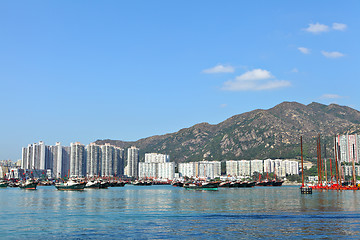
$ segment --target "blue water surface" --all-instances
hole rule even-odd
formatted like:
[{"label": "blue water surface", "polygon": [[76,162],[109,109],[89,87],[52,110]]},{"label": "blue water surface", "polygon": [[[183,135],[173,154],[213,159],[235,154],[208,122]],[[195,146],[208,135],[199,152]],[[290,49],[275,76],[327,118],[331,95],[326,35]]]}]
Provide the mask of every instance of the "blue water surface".
[{"label": "blue water surface", "polygon": [[301,195],[298,187],[264,187],[229,189],[219,189],[219,191],[195,191],[169,186],[136,186],[128,185],[122,188],[94,189],[79,191],[58,191],[53,186],[39,187],[36,191],[13,188],[0,189],[0,223],[1,239],[159,239],[294,239],[360,239],[360,191],[314,191],[312,195]]}]

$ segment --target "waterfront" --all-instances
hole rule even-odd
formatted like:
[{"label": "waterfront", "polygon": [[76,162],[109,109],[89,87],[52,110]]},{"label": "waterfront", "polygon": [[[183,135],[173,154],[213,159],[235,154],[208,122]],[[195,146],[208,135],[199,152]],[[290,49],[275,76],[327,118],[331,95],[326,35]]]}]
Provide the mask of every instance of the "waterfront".
[{"label": "waterfront", "polygon": [[356,191],[346,191],[342,192],[332,191],[315,192],[311,195],[301,195],[298,187],[289,186],[277,187],[258,187],[247,189],[219,189],[219,191],[192,191],[170,186],[126,186],[122,188],[96,189],[66,192],[58,191],[53,187],[40,187],[34,191],[15,188],[0,189],[1,211],[0,225],[1,237],[7,239],[21,239],[25,238],[38,239],[75,239],[84,238],[97,239],[101,238],[108,239],[120,238],[139,239],[172,239],[177,238],[200,239],[242,239],[287,239],[296,237],[308,239],[321,238],[338,238],[360,239],[360,193]]}]

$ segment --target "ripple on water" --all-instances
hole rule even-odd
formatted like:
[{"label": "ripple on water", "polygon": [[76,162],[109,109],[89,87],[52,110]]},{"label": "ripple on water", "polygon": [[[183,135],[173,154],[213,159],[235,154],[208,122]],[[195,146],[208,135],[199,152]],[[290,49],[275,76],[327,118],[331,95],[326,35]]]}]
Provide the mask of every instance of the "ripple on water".
[{"label": "ripple on water", "polygon": [[123,188],[96,189],[77,192],[58,191],[53,187],[40,187],[35,191],[25,191],[14,188],[1,189],[0,196],[2,203],[0,207],[1,215],[0,222],[1,236],[10,239],[30,238],[35,239],[109,239],[120,238],[153,239],[173,239],[177,238],[202,239],[287,239],[297,237],[306,239],[337,238],[360,239],[360,216],[359,211],[360,201],[359,192],[338,192],[332,191],[315,192],[311,195],[301,196],[297,187],[234,189],[222,189],[210,192],[202,191],[187,191],[183,189],[169,186],[161,186],[141,187],[127,186]]}]

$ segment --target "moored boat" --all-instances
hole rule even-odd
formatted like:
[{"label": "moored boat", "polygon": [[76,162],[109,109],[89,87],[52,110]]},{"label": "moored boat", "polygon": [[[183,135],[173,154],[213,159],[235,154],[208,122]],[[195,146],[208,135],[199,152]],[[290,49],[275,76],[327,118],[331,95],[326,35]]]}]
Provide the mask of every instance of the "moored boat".
[{"label": "moored boat", "polygon": [[59,183],[55,184],[55,187],[59,190],[84,190],[86,183],[84,182],[78,182],[74,180],[68,180],[67,182]]},{"label": "moored boat", "polygon": [[218,190],[219,183],[217,182],[195,182],[193,183],[189,182],[191,183],[186,183],[184,184],[184,188],[188,190]]},{"label": "moored boat", "polygon": [[267,180],[263,181],[261,181],[256,183],[256,186],[272,186],[272,182]]},{"label": "moored boat", "polygon": [[4,180],[1,180],[0,183],[0,188],[6,188],[8,186],[8,182]]},{"label": "moored boat", "polygon": [[221,182],[219,185],[219,187],[229,188],[231,183],[230,181],[225,181],[227,182]]},{"label": "moored boat", "polygon": [[152,184],[152,182],[150,181],[141,181],[137,180],[133,182],[132,181],[132,185],[137,186],[151,186]]},{"label": "moored boat", "polygon": [[24,182],[20,183],[19,187],[23,189],[32,190],[36,190],[36,188],[38,184],[38,182],[32,179],[29,179]]},{"label": "moored boat", "polygon": [[110,187],[124,187],[126,183],[127,182],[121,181],[112,181],[114,182],[110,182]]},{"label": "moored boat", "polygon": [[272,181],[272,186],[282,186],[282,185],[284,181],[280,180],[281,181],[275,180]]},{"label": "moored boat", "polygon": [[110,185],[111,184],[107,181],[101,180],[100,183],[99,188],[102,189],[107,189]]},{"label": "moored boat", "polygon": [[177,187],[183,187],[184,183],[180,181],[173,181],[171,184],[172,186]]},{"label": "moored boat", "polygon": [[88,181],[85,186],[85,188],[92,188],[99,189],[100,187],[100,182],[98,181]]}]

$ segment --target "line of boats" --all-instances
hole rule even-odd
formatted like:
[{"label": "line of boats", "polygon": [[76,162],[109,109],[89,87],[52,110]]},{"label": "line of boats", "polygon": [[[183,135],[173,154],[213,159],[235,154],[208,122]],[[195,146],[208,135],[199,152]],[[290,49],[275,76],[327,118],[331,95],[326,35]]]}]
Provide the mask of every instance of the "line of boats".
[{"label": "line of boats", "polygon": [[71,179],[64,181],[53,182],[49,181],[40,181],[33,179],[28,179],[24,181],[12,182],[13,181],[0,180],[0,188],[13,187],[18,187],[24,189],[32,190],[36,190],[37,186],[46,186],[53,185],[59,190],[84,190],[85,188],[89,188],[98,189],[112,187],[124,187],[127,182],[114,180],[115,181],[109,181],[101,179],[86,180],[82,179]]},{"label": "line of boats", "polygon": [[218,190],[219,187],[224,188],[251,188],[257,186],[282,186],[283,182],[282,180],[272,180],[270,181],[267,180],[259,182],[251,181],[226,181],[222,182],[218,181],[209,181],[211,182],[203,181],[186,181],[188,182],[175,181],[171,184],[174,186],[179,187],[184,187],[185,189],[192,190]]},{"label": "line of boats", "polygon": [[18,182],[4,180],[0,180],[0,188],[11,187],[18,187],[23,189],[36,190],[37,186],[46,186],[53,185],[59,190],[83,190],[87,188],[92,189],[104,189],[110,187],[123,187],[127,184],[131,184],[135,186],[168,185],[172,185],[176,187],[183,187],[190,190],[192,189],[197,190],[218,190],[218,188],[251,188],[257,186],[281,186],[283,182],[282,180],[268,180],[256,182],[257,181],[242,181],[238,180],[234,181],[200,181],[202,180],[185,181],[175,180],[171,182],[159,182],[148,180],[137,180],[130,182],[125,181],[121,180],[113,180],[103,179],[77,179],[59,180],[55,182],[49,181],[43,181],[32,179],[28,179],[24,181],[16,181]]}]

